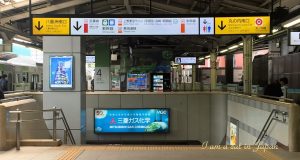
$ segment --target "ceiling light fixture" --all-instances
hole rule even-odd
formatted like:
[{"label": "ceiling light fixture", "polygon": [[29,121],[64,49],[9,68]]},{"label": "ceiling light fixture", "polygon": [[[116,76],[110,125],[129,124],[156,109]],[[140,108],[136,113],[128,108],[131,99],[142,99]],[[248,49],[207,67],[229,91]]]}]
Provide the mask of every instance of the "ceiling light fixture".
[{"label": "ceiling light fixture", "polygon": [[288,28],[295,25],[300,23],[300,16],[296,16],[298,17],[295,17],[289,20],[288,22],[284,23],[283,22],[283,27],[286,28]]},{"label": "ceiling light fixture", "polygon": [[258,35],[259,38],[262,38],[266,36],[267,35]]},{"label": "ceiling light fixture", "polygon": [[221,50],[220,53],[224,53],[228,51],[228,49],[223,49],[225,50]]},{"label": "ceiling light fixture", "polygon": [[234,45],[228,48],[229,49],[231,50],[232,49],[238,48],[238,45]]}]

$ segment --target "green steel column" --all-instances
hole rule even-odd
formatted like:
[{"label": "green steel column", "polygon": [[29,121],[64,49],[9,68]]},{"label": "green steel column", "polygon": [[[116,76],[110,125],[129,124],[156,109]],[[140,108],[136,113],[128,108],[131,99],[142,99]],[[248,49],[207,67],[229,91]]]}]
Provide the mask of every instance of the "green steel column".
[{"label": "green steel column", "polygon": [[192,65],[192,91],[195,91],[196,85],[195,87],[196,83],[195,85],[196,79],[196,71],[197,65]]},{"label": "green steel column", "polygon": [[217,64],[216,62],[217,58],[217,54],[215,49],[213,49],[210,54],[211,73],[210,75],[211,81],[210,86],[211,84],[211,91],[216,90],[217,78]]},{"label": "green steel column", "polygon": [[247,36],[243,37],[243,45],[244,43],[243,52],[243,90],[244,94],[251,95],[252,81],[252,53],[253,41],[252,36]]}]

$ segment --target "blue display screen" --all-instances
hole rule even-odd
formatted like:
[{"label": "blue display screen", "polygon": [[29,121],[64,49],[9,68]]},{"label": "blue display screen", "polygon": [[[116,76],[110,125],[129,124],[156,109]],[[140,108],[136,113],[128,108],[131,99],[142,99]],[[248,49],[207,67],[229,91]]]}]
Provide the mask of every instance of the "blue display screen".
[{"label": "blue display screen", "polygon": [[146,90],[147,88],[147,74],[128,74],[127,79],[127,89],[130,90]]},{"label": "blue display screen", "polygon": [[159,108],[161,109],[154,108],[149,109],[95,109],[94,115],[95,117],[95,123],[94,125],[95,133],[169,133],[169,116],[170,110],[166,108]]},{"label": "blue display screen", "polygon": [[56,56],[54,57],[50,57],[50,87],[53,88],[72,88],[73,86],[73,56]]}]

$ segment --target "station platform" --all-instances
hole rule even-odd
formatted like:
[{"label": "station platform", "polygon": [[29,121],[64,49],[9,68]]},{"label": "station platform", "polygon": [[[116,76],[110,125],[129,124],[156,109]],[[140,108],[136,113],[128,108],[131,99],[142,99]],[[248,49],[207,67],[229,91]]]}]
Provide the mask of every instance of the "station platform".
[{"label": "station platform", "polygon": [[280,149],[274,150],[259,150],[254,146],[250,149],[212,149],[207,146],[207,148],[196,145],[169,145],[165,146],[159,145],[160,146],[152,145],[96,145],[98,146],[90,145],[85,146],[72,146],[50,147],[22,147],[19,152],[14,149],[4,152],[0,151],[0,159],[3,160],[74,160],[147,160],[172,160],[176,159],[197,160],[298,160],[300,156],[300,152],[288,152]]}]

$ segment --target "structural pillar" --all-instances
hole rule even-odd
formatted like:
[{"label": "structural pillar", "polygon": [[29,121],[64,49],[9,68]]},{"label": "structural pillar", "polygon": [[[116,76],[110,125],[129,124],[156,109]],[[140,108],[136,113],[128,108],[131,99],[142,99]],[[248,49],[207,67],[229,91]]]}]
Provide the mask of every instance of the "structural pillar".
[{"label": "structural pillar", "polygon": [[243,37],[243,72],[243,90],[244,94],[251,95],[252,83],[252,54],[253,40],[251,35]]},{"label": "structural pillar", "polygon": [[[51,109],[54,107],[62,109],[65,115],[70,128],[76,142],[76,144],[81,144],[85,143],[85,135],[86,121],[85,112],[86,97],[85,93],[86,89],[85,66],[85,55],[83,43],[81,37],[73,36],[43,36],[43,48],[44,52],[43,61],[43,109]],[[56,89],[50,88],[50,56],[73,56],[73,89]],[[64,135],[63,131],[57,131],[56,138],[63,140]],[[57,128],[65,128],[62,122],[58,121],[57,124]],[[50,130],[53,126],[51,121],[46,121],[47,126]],[[44,113],[44,118],[52,118],[51,112],[49,113]]]},{"label": "structural pillar", "polygon": [[212,91],[216,90],[217,78],[217,64],[216,62],[217,58],[217,54],[215,49],[213,49],[210,54],[210,60],[211,70],[210,79],[211,79],[210,83],[211,87],[210,86],[211,90]]},{"label": "structural pillar", "polygon": [[94,86],[94,90],[104,91],[108,91],[111,90],[111,81],[110,64],[111,58],[110,45],[107,43],[103,43],[99,44],[96,44],[95,47],[95,62],[96,60],[95,67]]},{"label": "structural pillar", "polygon": [[196,71],[197,65],[192,65],[192,91],[195,91],[196,89]]}]

